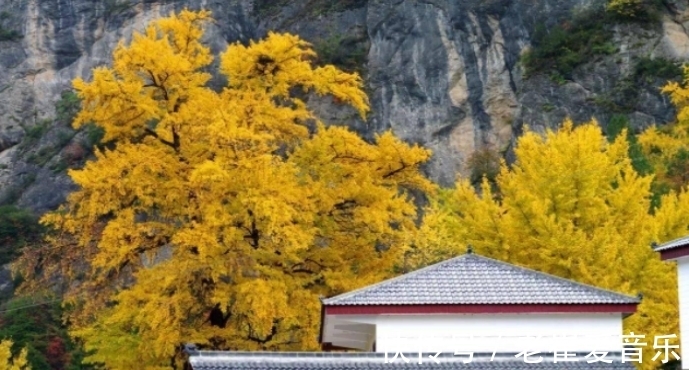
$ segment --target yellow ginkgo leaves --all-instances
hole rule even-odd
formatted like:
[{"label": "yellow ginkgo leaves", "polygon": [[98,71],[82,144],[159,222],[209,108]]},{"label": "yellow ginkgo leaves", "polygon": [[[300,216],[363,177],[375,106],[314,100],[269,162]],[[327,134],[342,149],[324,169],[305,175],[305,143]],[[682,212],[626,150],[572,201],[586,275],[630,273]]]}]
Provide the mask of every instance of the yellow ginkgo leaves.
[{"label": "yellow ginkgo leaves", "polygon": [[[504,164],[493,189],[486,181],[478,195],[468,181],[459,181],[454,189],[443,190],[427,210],[424,223],[413,238],[413,247],[407,255],[407,263],[414,267],[444,259],[465,252],[467,243],[473,245],[478,252],[488,256],[596,286],[634,295],[641,292],[644,297],[638,313],[625,320],[625,329],[649,336],[678,333],[676,279],[674,267],[662,261],[650,246],[653,241],[665,241],[685,234],[689,226],[689,201],[687,193],[671,194],[663,198],[661,207],[653,215],[649,213],[651,177],[641,177],[634,170],[627,154],[628,144],[623,134],[609,144],[595,121],[575,128],[568,120],[557,132],[549,131],[543,136],[529,131],[519,139],[515,152],[516,161],[510,169]],[[646,354],[650,359],[654,354],[650,345]]]},{"label": "yellow ginkgo leaves", "polygon": [[220,56],[220,71],[228,80],[221,92],[205,86],[211,76],[205,71],[213,59],[208,48],[200,42],[209,13],[185,11],[154,22],[128,44],[120,44],[114,54],[113,67],[95,69],[92,81],[75,80],[74,85],[83,104],[74,126],[92,122],[103,129],[109,145],[81,170],[69,172],[78,187],[63,208],[44,217],[43,221],[55,229],[41,258],[24,258],[34,265],[44,261],[43,272],[54,269],[71,279],[65,297],[75,308],[69,312],[73,332],[93,354],[86,360],[104,363],[112,369],[146,369],[169,368],[171,360],[182,361],[182,344],[189,342],[213,349],[316,349],[319,309],[318,296],[338,293],[386,278],[403,252],[403,244],[418,215],[410,191],[432,192],[434,187],[419,171],[430,156],[429,150],[406,144],[385,132],[369,143],[343,127],[326,127],[307,106],[305,94],[326,95],[363,117],[369,109],[361,78],[330,66],[314,67],[309,44],[292,35],[269,34],[265,40],[231,45]]}]

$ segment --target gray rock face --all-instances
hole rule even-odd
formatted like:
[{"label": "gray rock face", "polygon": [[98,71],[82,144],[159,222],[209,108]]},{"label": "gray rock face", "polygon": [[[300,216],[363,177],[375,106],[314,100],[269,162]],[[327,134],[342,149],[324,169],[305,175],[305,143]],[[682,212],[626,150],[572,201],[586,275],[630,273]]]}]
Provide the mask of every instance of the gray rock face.
[{"label": "gray rock face", "polygon": [[[63,153],[56,143],[66,144],[57,138],[36,140],[33,147],[17,148],[32,128],[55,116],[55,103],[77,75],[88,79],[93,67],[109,63],[116,42],[143,28],[149,21],[185,7],[211,9],[217,22],[208,27],[206,39],[216,53],[223,50],[228,43],[262,37],[269,29],[297,33],[335,60],[357,59],[362,65],[373,110],[367,122],[360,122],[352,112],[339,110],[327,99],[313,99],[311,103],[330,124],[346,124],[369,138],[389,128],[407,141],[423,144],[435,152],[427,170],[430,177],[444,185],[452,184],[457,175],[467,175],[467,159],[474,151],[488,146],[507,153],[525,124],[537,130],[556,127],[568,116],[581,123],[595,117],[604,126],[613,113],[600,101],[614,97],[616,88],[633,67],[631,60],[639,56],[660,57],[682,61],[689,59],[689,44],[687,6],[681,2],[670,2],[662,21],[646,28],[620,24],[613,40],[619,52],[594,59],[577,69],[570,80],[558,84],[539,74],[526,79],[519,63],[520,55],[529,47],[536,24],[554,25],[582,9],[603,9],[604,0],[467,0],[351,0],[336,2],[321,0],[300,1],[232,0],[0,0],[1,30],[16,30],[22,37],[0,42],[0,193],[12,189],[18,203],[39,212],[56,207],[74,187],[63,173],[46,170],[46,164],[55,166]],[[669,100],[657,90],[662,79],[635,86],[638,95],[627,115],[635,128],[671,121],[674,113]],[[27,155],[47,146],[56,148],[39,167],[28,163]],[[213,79],[213,86],[222,86],[222,78]]]}]

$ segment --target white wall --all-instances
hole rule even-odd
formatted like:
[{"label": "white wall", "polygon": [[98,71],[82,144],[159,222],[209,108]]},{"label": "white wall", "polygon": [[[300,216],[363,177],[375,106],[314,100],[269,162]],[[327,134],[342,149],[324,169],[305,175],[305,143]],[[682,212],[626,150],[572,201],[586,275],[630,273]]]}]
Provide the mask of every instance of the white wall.
[{"label": "white wall", "polygon": [[[682,359],[682,369],[689,369],[689,360],[684,360],[685,356],[689,356],[689,350],[684,350],[685,346],[689,347],[689,258],[683,258],[677,260],[678,272],[678,292],[679,300],[680,322],[680,352],[679,354]],[[666,334],[674,334],[672,333],[663,333]]]},{"label": "white wall", "polygon": [[376,331],[376,352],[438,352],[472,351],[477,352],[519,352],[525,350],[554,351],[622,351],[621,336],[623,332],[621,314],[483,314],[479,315],[465,314],[461,315],[391,315],[375,317]]}]

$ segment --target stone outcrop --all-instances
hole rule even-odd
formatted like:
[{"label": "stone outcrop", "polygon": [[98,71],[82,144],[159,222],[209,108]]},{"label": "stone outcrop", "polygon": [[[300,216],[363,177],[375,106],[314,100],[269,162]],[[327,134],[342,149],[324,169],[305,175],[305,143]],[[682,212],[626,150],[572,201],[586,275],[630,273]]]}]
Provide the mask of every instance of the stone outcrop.
[{"label": "stone outcrop", "polygon": [[[327,99],[312,99],[311,104],[330,124],[346,124],[369,138],[389,128],[407,141],[423,144],[434,151],[434,158],[427,168],[429,176],[447,186],[459,175],[467,175],[467,159],[475,150],[490,147],[507,154],[526,123],[534,129],[556,128],[566,116],[580,122],[595,118],[604,126],[614,112],[602,102],[615,98],[616,89],[632,69],[634,57],[659,57],[682,61],[689,59],[689,42],[687,4],[667,2],[662,19],[642,27],[622,23],[615,30],[616,53],[597,57],[577,69],[570,80],[555,82],[543,73],[525,79],[519,58],[532,43],[531,37],[538,23],[551,27],[583,9],[603,12],[601,0],[375,0],[309,1],[225,0],[0,0],[0,36],[15,30],[21,37],[6,37],[0,43],[0,196],[39,212],[56,207],[73,188],[61,167],[68,134],[72,141],[85,137],[69,130],[64,122],[53,121],[56,103],[75,77],[88,77],[92,67],[109,63],[114,46],[153,19],[184,7],[211,9],[217,21],[208,27],[206,39],[216,53],[224,49],[228,42],[243,41],[262,37],[268,30],[291,31],[314,43],[317,49],[326,50],[330,59],[356,64],[365,76],[373,110],[367,122],[360,122],[353,113],[336,109]],[[663,80],[650,80],[635,87],[637,94],[632,108],[625,112],[634,128],[672,121],[674,114],[670,101],[657,90]],[[33,128],[48,124],[42,137],[26,141]],[[216,86],[223,86],[219,76],[211,82]]]}]

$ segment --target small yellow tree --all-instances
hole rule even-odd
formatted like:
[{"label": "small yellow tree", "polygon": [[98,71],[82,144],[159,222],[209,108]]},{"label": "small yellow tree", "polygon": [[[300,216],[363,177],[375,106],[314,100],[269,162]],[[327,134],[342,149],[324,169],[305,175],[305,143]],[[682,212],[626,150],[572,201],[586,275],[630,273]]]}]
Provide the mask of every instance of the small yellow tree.
[{"label": "small yellow tree", "polygon": [[329,66],[315,67],[310,62],[315,56],[309,44],[292,35],[269,34],[265,40],[246,45],[232,44],[220,57],[220,70],[227,78],[227,86],[219,93],[205,86],[211,76],[203,70],[213,61],[208,49],[201,44],[202,24],[210,19],[210,13],[185,11],[153,23],[127,45],[120,44],[114,53],[113,68],[95,68],[91,82],[78,79],[73,83],[83,103],[74,127],[91,122],[103,129],[110,148],[96,153],[96,160],[69,174],[81,188],[69,197],[67,205],[42,220],[56,230],[47,247],[27,252],[23,260],[26,271],[60,269],[68,278],[66,300],[74,306],[69,318],[76,334],[94,354],[87,360],[104,363],[111,369],[162,369],[180,361],[183,342],[194,342],[202,348],[244,350],[272,349],[303,350],[316,348],[320,312],[318,296],[340,293],[385,278],[402,254],[405,235],[414,225],[416,210],[409,190],[432,191],[433,187],[418,169],[431,156],[428,150],[401,142],[388,131],[369,143],[342,127],[325,127],[307,107],[303,97],[310,93],[329,96],[364,117],[369,108],[360,77]]},{"label": "small yellow tree", "polygon": [[31,368],[28,364],[27,357],[27,352],[26,348],[22,349],[20,353],[16,356],[12,357],[11,349],[13,345],[13,341],[8,339],[0,341],[0,370],[31,370]]},{"label": "small yellow tree", "polygon": [[[636,333],[645,334],[652,344],[653,336],[678,333],[676,279],[674,268],[669,264],[662,262],[650,246],[653,241],[664,241],[686,234],[689,229],[689,195],[672,193],[662,198],[662,205],[653,215],[649,214],[651,177],[640,177],[633,169],[628,154],[626,135],[621,135],[612,143],[608,143],[597,124],[593,122],[574,128],[570,120],[557,132],[548,131],[545,137],[529,131],[519,139],[515,152],[517,161],[510,169],[504,164],[496,182],[498,191],[493,191],[486,180],[479,195],[467,181],[458,181],[456,188],[443,191],[426,212],[424,223],[413,239],[413,247],[407,255],[407,263],[410,269],[463,253],[469,243],[481,254],[581,282],[633,295],[640,293],[644,296],[638,312],[625,320],[625,328]],[[651,344],[645,348],[645,366],[650,369],[655,366],[650,360],[655,354]]]},{"label": "small yellow tree", "polygon": [[689,184],[689,88],[686,87],[689,82],[689,66],[684,66],[684,83],[671,82],[664,86],[662,91],[670,95],[671,100],[678,110],[676,121],[672,124],[662,127],[654,126],[644,131],[639,137],[639,142],[642,146],[644,153],[652,165],[658,181],[662,188],[671,189],[677,191]]}]

